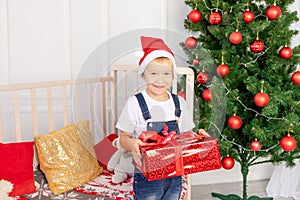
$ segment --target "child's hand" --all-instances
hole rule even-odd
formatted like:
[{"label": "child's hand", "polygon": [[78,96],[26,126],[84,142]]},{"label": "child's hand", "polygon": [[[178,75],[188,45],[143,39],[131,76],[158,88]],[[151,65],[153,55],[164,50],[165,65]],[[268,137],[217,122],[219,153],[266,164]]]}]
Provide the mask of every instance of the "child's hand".
[{"label": "child's hand", "polygon": [[132,138],[130,142],[130,151],[132,154],[134,160],[137,164],[137,165],[141,166],[142,164],[141,160],[142,156],[141,155],[139,146],[141,146],[145,144],[139,139],[134,139]]},{"label": "child's hand", "polygon": [[199,129],[198,132],[199,135],[203,135],[209,137],[211,136],[203,129]]}]

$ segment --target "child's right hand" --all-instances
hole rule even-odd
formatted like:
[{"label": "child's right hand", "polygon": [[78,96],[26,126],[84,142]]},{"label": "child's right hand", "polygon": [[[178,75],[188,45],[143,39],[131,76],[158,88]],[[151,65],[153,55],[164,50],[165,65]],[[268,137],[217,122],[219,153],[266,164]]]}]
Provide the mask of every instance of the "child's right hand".
[{"label": "child's right hand", "polygon": [[131,140],[130,138],[130,149],[129,149],[132,155],[134,160],[137,164],[139,166],[143,165],[142,164],[141,160],[142,156],[141,157],[140,149],[139,147],[144,145],[144,144],[140,139],[136,139],[132,138]]}]

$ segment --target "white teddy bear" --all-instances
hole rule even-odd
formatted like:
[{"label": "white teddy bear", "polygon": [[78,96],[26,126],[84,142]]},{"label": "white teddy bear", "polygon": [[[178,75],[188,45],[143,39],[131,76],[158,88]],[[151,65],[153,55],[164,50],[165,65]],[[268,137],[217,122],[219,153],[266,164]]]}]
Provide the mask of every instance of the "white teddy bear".
[{"label": "white teddy bear", "polygon": [[11,197],[8,195],[13,189],[13,184],[8,181],[7,181],[3,179],[1,180],[0,181],[0,199],[3,200],[13,200],[16,198]]},{"label": "white teddy bear", "polygon": [[113,154],[109,161],[107,165],[107,169],[110,171],[114,171],[114,173],[112,176],[112,182],[117,184],[122,182],[128,178],[128,177],[132,177],[134,172],[134,166],[132,163],[132,157],[131,153],[123,149],[120,145],[119,138],[117,138],[112,142],[113,146],[117,147],[118,150]]}]

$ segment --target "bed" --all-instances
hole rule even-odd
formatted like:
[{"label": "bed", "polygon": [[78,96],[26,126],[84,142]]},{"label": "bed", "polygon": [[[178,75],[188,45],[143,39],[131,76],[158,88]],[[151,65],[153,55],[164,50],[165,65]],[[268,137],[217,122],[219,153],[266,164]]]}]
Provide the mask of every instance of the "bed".
[{"label": "bed", "polygon": [[[100,153],[107,154],[106,149],[95,152],[94,149],[89,150],[90,146],[94,147],[113,133],[117,134],[115,127],[118,116],[127,98],[141,90],[144,86],[137,72],[137,66],[129,65],[115,65],[110,67],[110,71],[105,77],[90,78],[75,80],[65,80],[5,85],[0,85],[0,152],[1,162],[0,179],[11,178],[14,187],[13,192],[17,199],[134,199],[132,188],[132,177],[120,184],[113,184],[110,178],[112,174],[93,160]],[[183,91],[191,112],[193,111],[194,95],[194,74],[192,69],[185,67],[177,67],[173,85],[171,89],[174,94]],[[69,176],[57,170],[58,166],[57,161],[61,162],[64,155],[60,155],[59,148],[74,149],[71,158],[77,158],[76,162],[82,162],[81,166],[77,164],[68,168]],[[49,185],[55,186],[58,190],[62,188],[55,184],[58,179],[71,178],[68,183],[73,185],[58,194],[49,189]],[[182,199],[191,200],[191,182],[190,177],[186,175],[183,179],[183,186]],[[88,138],[84,135],[80,138],[81,144],[78,143],[74,135],[61,135],[67,132],[71,134],[73,129],[82,131],[89,134]],[[86,154],[76,145],[83,145],[89,146]],[[42,151],[52,146],[56,151]],[[48,174],[49,169],[56,171]],[[83,179],[84,173],[89,173]],[[75,150],[79,154],[73,155]],[[81,180],[76,184],[77,179]],[[88,154],[92,154],[92,159]],[[48,165],[46,169],[45,161]]]}]

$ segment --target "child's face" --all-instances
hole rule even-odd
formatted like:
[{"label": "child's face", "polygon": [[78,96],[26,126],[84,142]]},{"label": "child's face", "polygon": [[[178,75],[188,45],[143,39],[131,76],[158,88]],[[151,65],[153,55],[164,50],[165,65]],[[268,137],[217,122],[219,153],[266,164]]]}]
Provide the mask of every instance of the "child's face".
[{"label": "child's face", "polygon": [[167,90],[167,89],[171,87],[173,78],[173,66],[171,60],[170,60],[166,58],[160,58],[152,61],[148,64],[142,76],[147,85],[147,92],[150,93],[150,97],[151,95],[158,96],[164,94]]}]

